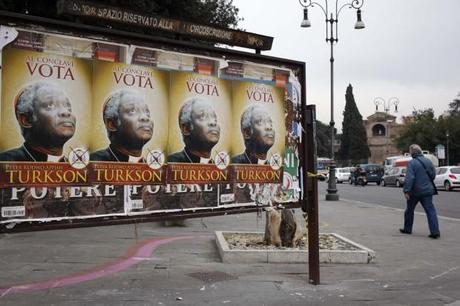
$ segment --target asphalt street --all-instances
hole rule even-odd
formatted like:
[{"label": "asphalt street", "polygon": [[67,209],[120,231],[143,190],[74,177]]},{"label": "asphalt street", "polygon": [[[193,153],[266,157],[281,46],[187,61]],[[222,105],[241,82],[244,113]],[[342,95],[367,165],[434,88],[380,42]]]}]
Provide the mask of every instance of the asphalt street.
[{"label": "asphalt street", "polygon": [[[460,219],[440,217],[441,239],[429,240],[426,218],[422,212],[416,215],[412,236],[399,233],[403,218],[402,209],[404,205],[400,189],[375,186],[357,187],[339,184],[340,201],[331,202],[323,201],[327,183],[320,183],[319,224],[321,233],[336,233],[374,250],[377,258],[370,264],[321,264],[321,284],[317,286],[308,284],[308,264],[280,263],[227,264],[220,260],[214,236],[215,231],[264,231],[265,218],[254,213],[187,220],[184,227],[166,227],[158,223],[149,223],[22,233],[0,235],[0,305],[245,305],[328,305],[369,305],[460,306],[460,242]],[[437,200],[446,197],[456,198],[460,192],[441,193]],[[441,207],[455,204],[442,202]],[[296,217],[302,216],[297,209]]]},{"label": "asphalt street", "polygon": [[[403,195],[402,188],[391,186],[378,186],[374,183],[370,183],[364,187],[351,185],[347,183],[340,184],[337,184],[338,193],[341,200],[356,202],[361,202],[399,209],[405,209],[405,200]],[[451,191],[447,191],[439,190],[439,194],[434,197],[434,203],[439,216],[460,219],[460,189],[456,189]],[[320,199],[324,199],[324,195],[326,194],[327,184],[326,182],[320,182],[319,185],[320,195]],[[423,212],[421,205],[417,205],[416,211]]]}]

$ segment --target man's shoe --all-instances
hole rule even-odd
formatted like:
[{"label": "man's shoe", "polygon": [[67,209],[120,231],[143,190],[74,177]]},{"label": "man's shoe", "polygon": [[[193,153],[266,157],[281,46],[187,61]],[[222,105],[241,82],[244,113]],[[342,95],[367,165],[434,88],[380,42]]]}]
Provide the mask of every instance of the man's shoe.
[{"label": "man's shoe", "polygon": [[399,229],[400,233],[405,234],[411,234],[411,232],[409,231],[404,230],[406,229]]},{"label": "man's shoe", "polygon": [[436,239],[440,238],[440,234],[431,234],[427,237],[434,239]]}]

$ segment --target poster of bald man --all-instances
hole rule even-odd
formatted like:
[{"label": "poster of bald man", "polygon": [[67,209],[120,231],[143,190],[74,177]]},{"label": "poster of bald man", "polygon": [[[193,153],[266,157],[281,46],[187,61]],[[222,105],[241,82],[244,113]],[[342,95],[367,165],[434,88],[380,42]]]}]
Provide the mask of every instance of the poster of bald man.
[{"label": "poster of bald man", "polygon": [[0,155],[0,184],[2,188],[2,198],[7,199],[2,207],[1,217],[18,217],[30,219],[67,216],[70,206],[68,196],[70,188],[79,188],[88,184],[85,155],[87,151],[90,126],[87,118],[91,118],[91,63],[86,60],[53,54],[22,49],[8,45],[2,52],[2,69]]},{"label": "poster of bald man", "polygon": [[168,99],[169,73],[146,67],[119,63],[95,62],[93,68],[93,82],[94,86],[93,97],[93,112],[92,125],[94,129],[90,143],[90,161],[97,163],[104,162],[127,163],[146,163],[154,169],[159,169],[165,162],[164,153],[167,147],[168,123]]},{"label": "poster of bald man", "polygon": [[[169,135],[169,145],[168,150],[169,154],[167,160],[169,165],[178,164],[193,164],[197,166],[174,166],[170,177],[175,182],[196,182],[223,181],[228,180],[219,175],[218,171],[227,169],[230,159],[229,154],[231,142],[232,123],[231,102],[231,82],[211,76],[182,72],[172,72],[171,77]],[[216,168],[214,173],[208,172],[202,174],[199,169],[205,169],[197,165],[214,165],[208,168],[209,172]],[[201,173],[200,176],[192,176],[193,172],[187,170],[193,169]]]},{"label": "poster of bald man", "polygon": [[[247,167],[235,166],[236,173],[235,177],[236,181],[255,182],[280,182],[282,174],[281,170],[283,162],[282,157],[284,156],[286,131],[285,123],[284,98],[284,89],[273,86],[270,84],[250,82],[245,82],[233,81],[233,123],[235,132],[232,135],[232,157],[231,162],[235,165],[245,165]],[[263,169],[255,170],[254,166],[265,166],[264,168],[268,170],[271,168],[274,172],[269,171],[263,175],[253,172]]]},{"label": "poster of bald man", "polygon": [[83,162],[80,160],[76,161],[70,154],[77,151],[83,154],[88,146],[88,140],[90,129],[90,122],[86,119],[91,117],[91,64],[87,60],[14,48],[10,46],[3,50],[3,80],[1,98],[1,109],[0,162]]}]

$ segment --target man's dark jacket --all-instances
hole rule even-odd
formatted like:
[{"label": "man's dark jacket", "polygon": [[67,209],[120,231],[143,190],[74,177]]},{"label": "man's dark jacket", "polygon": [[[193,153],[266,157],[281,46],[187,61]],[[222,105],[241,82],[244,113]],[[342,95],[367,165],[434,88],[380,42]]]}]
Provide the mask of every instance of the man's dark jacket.
[{"label": "man's dark jacket", "polygon": [[[42,162],[46,162],[48,158],[47,154],[40,152],[31,148],[28,144],[25,143],[20,147],[13,149],[0,153],[0,161],[16,161],[35,162],[33,161]],[[62,157],[60,162],[66,161],[66,158]]]},{"label": "man's dark jacket", "polygon": [[[422,154],[414,154],[412,160],[410,160],[407,167],[405,183],[404,182],[403,192],[408,193],[415,196],[421,197],[431,195],[434,193],[434,188],[432,182],[436,175],[434,167],[431,161],[423,156]],[[426,166],[424,168],[421,163]]]},{"label": "man's dark jacket", "polygon": [[[251,164],[258,165],[258,158],[251,154],[247,151],[235,156],[231,159],[231,163],[234,164]],[[267,161],[266,159],[265,164],[269,164],[268,159]]]},{"label": "man's dark jacket", "polygon": [[[167,162],[178,163],[200,163],[200,157],[193,154],[186,148],[183,149],[183,150],[172,154],[168,156],[167,161]],[[209,162],[209,164],[213,162],[211,158]]]},{"label": "man's dark jacket", "polygon": [[250,156],[246,151],[246,155],[244,152],[240,154],[233,157],[232,156],[231,163],[234,164],[256,164],[258,163],[257,158],[254,158],[250,159],[249,156]]},{"label": "man's dark jacket", "polygon": [[[129,160],[129,156],[117,150],[114,147],[110,146],[105,149],[94,152],[90,154],[90,161],[101,161],[120,162],[128,162]],[[142,159],[138,162],[144,162],[144,159]]]}]

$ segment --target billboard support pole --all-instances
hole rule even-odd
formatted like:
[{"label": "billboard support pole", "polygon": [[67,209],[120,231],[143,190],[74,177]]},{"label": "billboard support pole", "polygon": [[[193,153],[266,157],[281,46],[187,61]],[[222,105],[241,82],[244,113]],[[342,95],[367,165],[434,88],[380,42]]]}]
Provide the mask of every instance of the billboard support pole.
[{"label": "billboard support pole", "polygon": [[316,175],[316,106],[314,105],[303,106],[303,122],[305,129],[303,147],[305,163],[304,186],[303,200],[305,204],[308,218],[308,248],[309,278],[309,283],[316,285],[320,285],[319,252],[319,233],[318,210],[318,184]]}]

